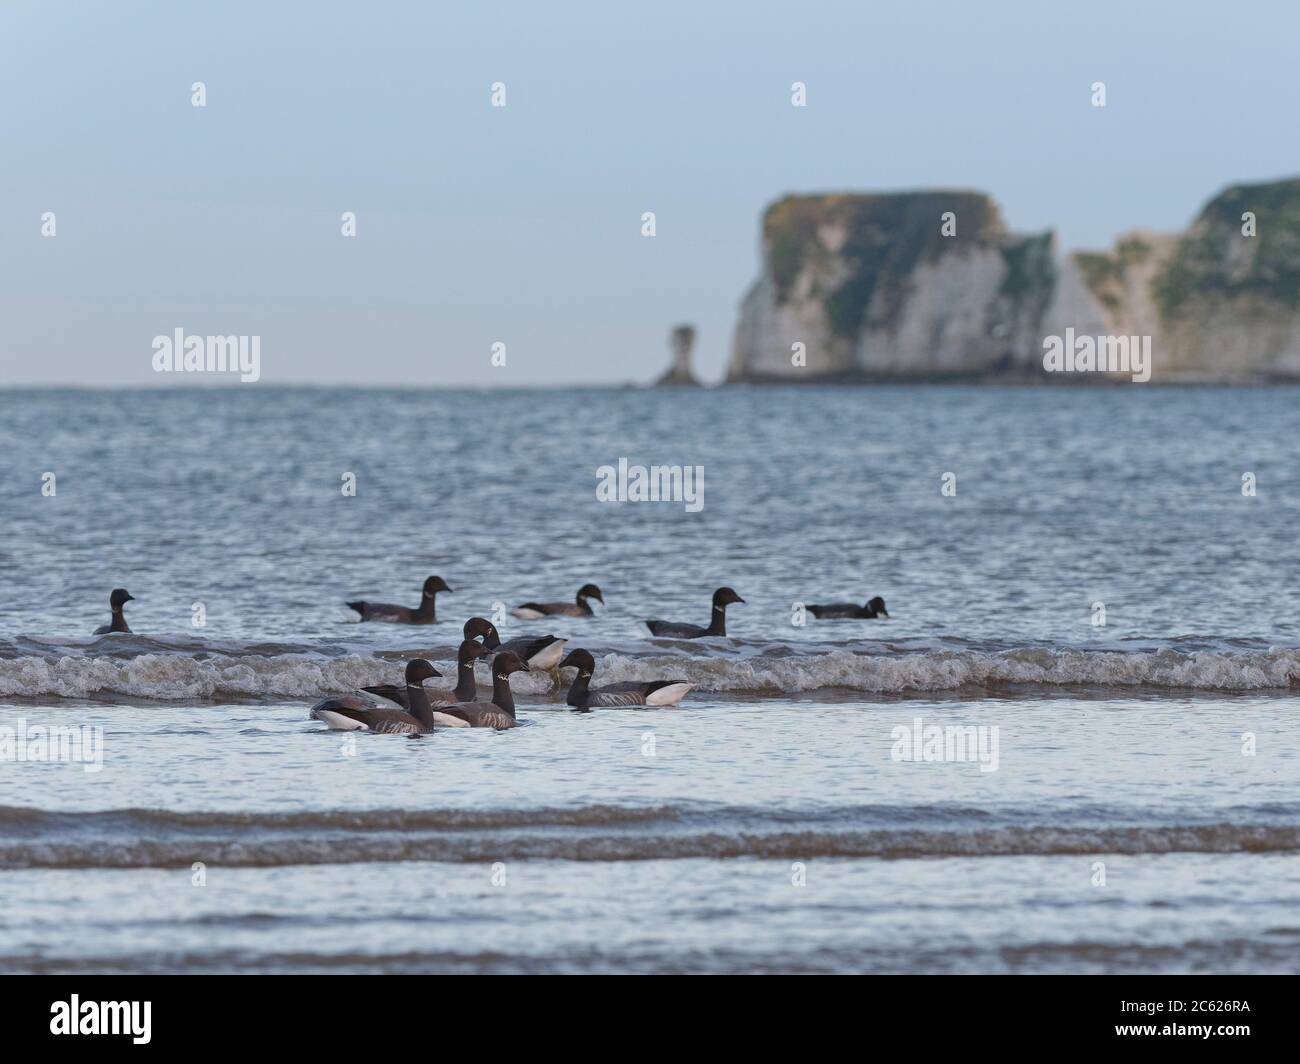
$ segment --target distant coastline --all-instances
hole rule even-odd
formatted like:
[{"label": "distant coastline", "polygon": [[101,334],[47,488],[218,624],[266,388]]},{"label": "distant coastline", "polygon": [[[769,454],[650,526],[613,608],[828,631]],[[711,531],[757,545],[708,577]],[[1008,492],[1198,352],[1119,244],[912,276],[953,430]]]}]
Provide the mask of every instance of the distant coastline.
[{"label": "distant coastline", "polygon": [[1106,252],[1060,252],[1054,232],[1010,233],[994,200],[980,192],[939,190],[892,193],[787,196],[768,207],[763,219],[762,270],[741,303],[726,380],[731,383],[877,383],[882,381],[1098,384],[1132,379],[1125,373],[1048,374],[1043,367],[1044,339],[1072,330],[1080,335],[1142,339],[1154,349],[1151,383],[1271,384],[1300,378],[1300,177],[1259,184],[1231,186],[1212,199],[1185,234],[1131,231]]},{"label": "distant coastline", "polygon": [[[612,382],[546,383],[499,385],[472,384],[382,383],[259,382],[255,390],[236,384],[104,384],[12,383],[0,385],[0,396],[46,393],[122,395],[203,394],[253,397],[264,392],[345,392],[415,394],[549,394],[627,392],[657,389],[656,382],[628,381]],[[787,386],[798,391],[851,386],[856,388],[889,387],[1001,387],[1027,390],[1125,386],[1128,382],[1104,377],[1097,379],[986,373],[913,375],[909,376],[846,372],[797,378],[757,375],[737,381],[704,381],[687,393],[725,393],[751,387],[765,390]],[[1300,377],[1221,379],[1189,376],[1170,379],[1154,379],[1142,387],[1176,390],[1219,387],[1248,388],[1300,387]]]}]

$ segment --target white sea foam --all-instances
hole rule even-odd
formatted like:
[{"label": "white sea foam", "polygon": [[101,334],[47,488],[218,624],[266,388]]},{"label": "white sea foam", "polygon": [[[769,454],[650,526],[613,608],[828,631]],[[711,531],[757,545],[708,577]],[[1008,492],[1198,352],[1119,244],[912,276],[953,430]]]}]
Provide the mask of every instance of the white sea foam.
[{"label": "white sea foam", "polygon": [[[1182,689],[1218,691],[1285,689],[1300,685],[1300,648],[1274,648],[1247,650],[1147,650],[1137,651],[1030,648],[1000,650],[936,649],[871,655],[842,649],[815,654],[769,649],[743,655],[610,652],[596,655],[598,683],[675,678],[693,683],[697,692],[737,692],[763,697],[830,689],[876,694],[996,689],[1006,685],[1031,685],[1044,689],[1077,687]],[[133,698],[163,701],[189,700],[307,698],[401,680],[401,662],[358,653],[205,654],[145,653],[130,657],[77,654],[0,658],[0,697]],[[539,696],[549,691],[549,676],[536,674],[515,676],[512,686],[522,696]],[[435,660],[451,686],[455,662]],[[480,685],[487,685],[486,669],[479,669]]]},{"label": "white sea foam", "polygon": [[1144,652],[1120,652],[1065,649],[1025,648],[997,652],[939,650],[893,655],[865,655],[841,650],[819,655],[756,656],[745,658],[645,659],[611,654],[598,664],[602,682],[669,676],[691,680],[701,690],[775,694],[837,688],[870,693],[924,692],[1028,683],[1048,688],[1077,686],[1181,688],[1212,690],[1257,690],[1288,687],[1300,683],[1300,648],[1229,652],[1159,650]]}]

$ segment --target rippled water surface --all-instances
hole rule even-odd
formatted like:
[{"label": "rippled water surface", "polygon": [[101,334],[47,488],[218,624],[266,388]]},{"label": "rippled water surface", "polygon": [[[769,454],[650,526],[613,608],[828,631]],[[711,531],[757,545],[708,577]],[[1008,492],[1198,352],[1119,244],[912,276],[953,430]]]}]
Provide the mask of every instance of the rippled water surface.
[{"label": "rippled water surface", "polygon": [[[488,393],[274,390],[150,393],[1,392],[0,725],[29,738],[51,724],[99,728],[100,764],[0,760],[0,970],[517,971],[1291,971],[1300,966],[1300,584],[1300,390],[902,388]],[[594,650],[599,680],[683,678],[697,685],[679,709],[570,714],[544,674],[519,679],[520,728],[507,733],[448,731],[417,739],[328,733],[306,713],[317,695],[395,679],[414,650],[448,670],[464,618],[530,599],[565,599],[588,580],[606,592],[596,619],[502,623],[503,636],[547,630]],[[598,503],[596,468],[619,461],[705,466],[704,506]],[[342,602],[359,597],[413,604],[431,572],[451,584],[433,628],[357,624]],[[642,617],[707,622],[709,592],[726,582],[747,599],[728,613],[727,639],[650,640]],[[979,728],[973,760],[901,760],[900,729]],[[796,624],[797,604],[880,594],[890,620]],[[129,587],[132,636],[92,637],[113,586]],[[357,496],[340,494],[343,474],[356,474]]]}]

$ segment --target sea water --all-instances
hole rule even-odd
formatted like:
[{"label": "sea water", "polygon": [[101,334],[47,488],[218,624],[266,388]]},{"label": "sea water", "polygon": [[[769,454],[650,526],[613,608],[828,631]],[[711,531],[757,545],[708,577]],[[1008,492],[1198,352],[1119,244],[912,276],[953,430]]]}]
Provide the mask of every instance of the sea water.
[{"label": "sea water", "polygon": [[[0,392],[0,971],[1293,971],[1300,967],[1300,536],[1300,389],[923,387],[482,392],[254,388]],[[697,685],[678,709],[568,712],[549,675],[516,678],[521,728],[505,733],[453,729],[417,739],[332,733],[306,715],[316,697],[398,679],[408,656],[427,655],[449,676],[465,618],[495,616],[505,636],[548,631],[594,652],[597,682],[683,678]],[[706,503],[601,501],[599,469],[621,464],[702,468]],[[430,628],[357,623],[345,600],[418,603],[421,581],[435,572],[451,585]],[[694,641],[649,639],[645,617],[708,623],[710,593],[726,583],[747,601],[728,610],[728,637]],[[569,599],[587,581],[605,591],[594,618],[517,622],[507,608],[524,601]],[[817,621],[803,606],[880,595],[888,620]],[[130,635],[94,636],[117,586],[128,587]],[[31,739],[61,729],[97,756]]]}]

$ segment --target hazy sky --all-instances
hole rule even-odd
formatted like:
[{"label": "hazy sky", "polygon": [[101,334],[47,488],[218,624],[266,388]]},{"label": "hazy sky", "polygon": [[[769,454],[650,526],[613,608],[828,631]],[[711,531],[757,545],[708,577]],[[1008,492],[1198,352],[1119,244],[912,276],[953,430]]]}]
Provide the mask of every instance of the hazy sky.
[{"label": "hazy sky", "polygon": [[[670,325],[697,324],[697,367],[709,379],[721,375],[740,297],[756,273],[759,212],[783,192],[965,186],[993,193],[1014,229],[1057,228],[1065,246],[1103,246],[1128,227],[1181,228],[1222,185],[1297,173],[1300,5],[1281,0],[779,3],[656,0],[652,3],[237,2],[6,2],[0,14],[0,383],[193,384],[151,371],[152,337],[173,332],[261,335],[263,381],[505,385],[646,380],[665,368]],[[357,212],[358,237],[340,236],[341,212]],[[791,82],[807,82],[808,107],[791,107]],[[1090,84],[1105,81],[1108,107],[1090,106]],[[657,236],[641,237],[641,212],[657,212]],[[507,367],[489,365],[493,341],[507,343]],[[207,108],[191,107],[192,82],[206,82]],[[41,237],[41,214],[56,212],[57,237]],[[507,107],[490,106],[490,85],[505,82]]]}]

